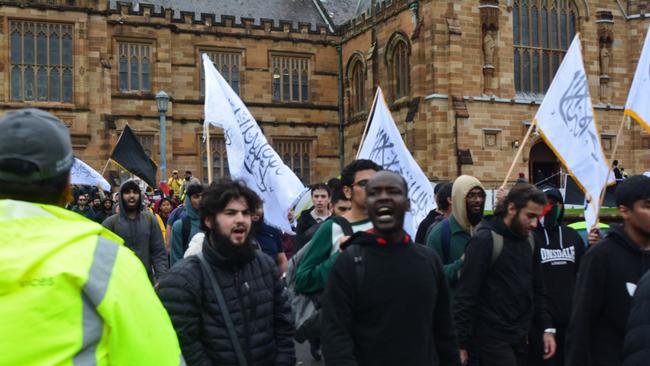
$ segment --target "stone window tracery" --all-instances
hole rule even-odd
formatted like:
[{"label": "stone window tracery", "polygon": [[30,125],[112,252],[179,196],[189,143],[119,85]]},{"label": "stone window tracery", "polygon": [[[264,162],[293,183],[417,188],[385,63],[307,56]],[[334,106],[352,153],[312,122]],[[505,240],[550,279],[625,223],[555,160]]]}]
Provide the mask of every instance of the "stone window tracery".
[{"label": "stone window tracery", "polygon": [[513,3],[513,19],[514,65],[515,91],[519,94],[526,94],[536,96],[541,96],[546,92],[559,66],[561,61],[577,31],[578,11],[574,2],[569,0],[518,0]]},{"label": "stone window tracery", "polygon": [[272,70],[272,93],[274,101],[291,102],[305,102],[309,101],[309,58],[305,57],[288,56],[280,55],[273,55],[271,58]]},{"label": "stone window tracery", "polygon": [[73,103],[73,25],[67,24],[33,22],[28,21],[10,21],[10,99],[16,101],[47,101]]},{"label": "stone window tracery", "polygon": [[304,184],[310,184],[311,166],[311,150],[312,140],[300,140],[285,138],[273,138],[273,145],[276,151],[286,165],[293,170],[296,175],[301,178]]},{"label": "stone window tracery", "polygon": [[147,92],[151,91],[151,51],[152,45],[148,43],[122,42],[118,42],[118,87],[121,92]]},{"label": "stone window tracery", "polygon": [[[210,136],[210,145],[212,152],[212,165],[213,179],[215,180],[221,178],[230,177],[229,172],[228,161],[225,142],[223,137],[217,136]],[[207,183],[208,179],[208,169],[206,149],[206,144],[201,141],[199,141],[201,161],[202,173],[203,182]],[[201,135],[197,138],[201,139]]]},{"label": "stone window tracery", "polygon": [[[241,71],[241,53],[239,52],[218,51],[210,50],[201,50],[200,54],[206,53],[213,63],[215,67],[229,84],[235,93],[240,94]],[[205,92],[205,75],[202,61],[201,63],[200,72],[201,78],[200,87],[201,95],[203,96]]]}]

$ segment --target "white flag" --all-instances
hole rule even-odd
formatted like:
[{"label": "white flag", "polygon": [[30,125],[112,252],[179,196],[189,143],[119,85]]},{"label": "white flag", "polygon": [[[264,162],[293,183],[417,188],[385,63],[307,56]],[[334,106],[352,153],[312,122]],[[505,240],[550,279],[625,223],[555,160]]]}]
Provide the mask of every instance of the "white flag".
[{"label": "white flag", "polygon": [[101,174],[96,171],[91,167],[81,160],[76,157],[73,164],[70,173],[71,184],[87,185],[92,186],[96,186],[98,183],[104,191],[111,191],[111,187],[109,183],[103,178]]},{"label": "white flag", "polygon": [[267,223],[285,232],[292,233],[287,216],[290,208],[306,188],[290,168],[285,165],[280,157],[271,146],[262,132],[257,123],[241,100],[215,68],[212,62],[207,55],[203,53],[203,63],[205,75],[205,104],[204,139],[209,123],[223,129],[228,159],[229,171],[232,178],[242,180],[264,200],[264,218]]},{"label": "white flag", "polygon": [[393,171],[404,177],[408,185],[408,192],[411,208],[405,219],[404,228],[414,240],[417,227],[432,209],[436,208],[433,192],[433,187],[405,145],[385,101],[381,88],[377,88],[376,102],[371,122],[362,145],[359,149],[358,159],[370,159],[387,170]]},{"label": "white flag", "polygon": [[628,97],[625,108],[625,114],[633,118],[650,133],[650,25],[646,34],[645,42],[639,60],[636,71]]},{"label": "white flag", "polygon": [[589,229],[593,226],[597,217],[601,189],[603,189],[607,180],[609,168],[602,149],[598,131],[595,122],[587,78],[584,68],[579,37],[576,35],[555,76],[535,117],[538,130],[543,138],[562,162],[585,194],[589,204],[584,210],[593,210],[593,212],[585,212],[586,224]]}]

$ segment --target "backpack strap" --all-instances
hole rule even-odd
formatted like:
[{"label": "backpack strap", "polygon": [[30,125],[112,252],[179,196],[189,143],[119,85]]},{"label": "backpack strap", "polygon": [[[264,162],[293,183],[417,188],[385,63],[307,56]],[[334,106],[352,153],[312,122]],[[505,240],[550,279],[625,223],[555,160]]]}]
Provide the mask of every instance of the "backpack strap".
[{"label": "backpack strap", "polygon": [[237,335],[235,327],[229,310],[218,282],[202,253],[196,254],[199,258],[202,271],[207,277],[216,295],[222,315],[226,324],[227,331],[238,361],[238,366],[247,366],[247,361],[242,350],[239,338]]},{"label": "backpack strap", "polygon": [[[490,264],[492,267],[500,255],[503,249],[504,244],[504,240],[503,236],[497,233],[493,230],[491,230],[491,233],[493,241],[493,249]],[[527,241],[531,249],[534,256],[535,250],[535,242],[532,233],[530,233],[527,238]]]},{"label": "backpack strap", "polygon": [[490,230],[492,238],[493,244],[492,253],[490,262],[490,266],[493,266],[496,261],[500,255],[503,249],[504,243],[504,237],[493,230]]},{"label": "backpack strap", "polygon": [[445,218],[441,223],[441,240],[442,254],[443,264],[448,264],[449,262],[450,255],[451,235],[451,231],[449,219]]},{"label": "backpack strap", "polygon": [[345,251],[350,251],[355,265],[356,285],[356,292],[358,296],[361,290],[365,272],[364,269],[364,264],[363,260],[364,248],[358,244],[354,244],[347,247]]},{"label": "backpack strap", "polygon": [[341,216],[334,216],[336,217],[332,217],[332,220],[341,227],[344,234],[344,235],[349,236],[353,235],[354,233],[352,226],[346,218]]},{"label": "backpack strap", "polygon": [[187,216],[183,218],[182,219],[182,243],[183,251],[187,250],[190,239],[191,227],[191,219]]}]

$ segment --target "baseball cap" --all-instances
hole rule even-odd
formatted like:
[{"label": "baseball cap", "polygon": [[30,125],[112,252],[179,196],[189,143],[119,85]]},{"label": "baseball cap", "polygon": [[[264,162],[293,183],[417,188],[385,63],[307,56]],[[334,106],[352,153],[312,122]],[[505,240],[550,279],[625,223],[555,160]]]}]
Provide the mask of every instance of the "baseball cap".
[{"label": "baseball cap", "polygon": [[74,160],[70,137],[66,126],[57,118],[51,114],[35,108],[8,111],[0,120],[0,180],[12,182],[22,182],[27,183],[49,179],[68,172],[72,167]]}]

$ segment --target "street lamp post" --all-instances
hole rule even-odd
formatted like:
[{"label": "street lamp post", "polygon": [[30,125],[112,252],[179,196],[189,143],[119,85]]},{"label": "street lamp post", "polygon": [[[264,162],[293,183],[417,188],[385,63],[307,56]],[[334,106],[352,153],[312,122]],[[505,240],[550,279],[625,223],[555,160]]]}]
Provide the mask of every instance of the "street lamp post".
[{"label": "street lamp post", "polygon": [[166,114],[168,107],[169,98],[168,94],[161,90],[161,91],[156,94],[156,102],[158,111],[160,114],[160,162],[161,178],[161,182],[166,182],[167,178],[166,171]]}]

